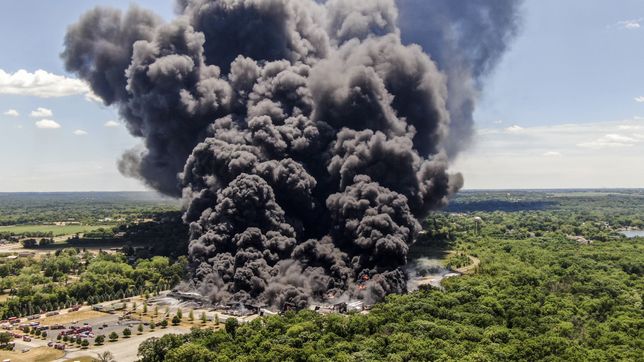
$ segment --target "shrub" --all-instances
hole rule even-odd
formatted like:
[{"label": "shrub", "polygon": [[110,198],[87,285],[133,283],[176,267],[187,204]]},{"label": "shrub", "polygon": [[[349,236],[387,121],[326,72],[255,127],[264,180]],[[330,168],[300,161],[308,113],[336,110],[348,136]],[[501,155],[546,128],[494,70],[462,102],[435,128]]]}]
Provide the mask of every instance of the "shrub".
[{"label": "shrub", "polygon": [[112,342],[116,341],[119,337],[117,333],[116,332],[112,332],[109,336],[109,340]]},{"label": "shrub", "polygon": [[105,341],[105,336],[103,335],[99,335],[95,337],[94,343],[97,345],[102,345]]}]

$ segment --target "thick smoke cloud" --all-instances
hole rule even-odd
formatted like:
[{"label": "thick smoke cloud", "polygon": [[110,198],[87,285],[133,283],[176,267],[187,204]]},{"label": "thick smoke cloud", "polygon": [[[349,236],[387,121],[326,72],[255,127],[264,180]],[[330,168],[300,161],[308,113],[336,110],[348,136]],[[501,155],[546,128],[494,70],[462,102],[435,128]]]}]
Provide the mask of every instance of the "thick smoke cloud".
[{"label": "thick smoke cloud", "polygon": [[[122,156],[118,169],[166,194],[183,197],[187,206],[183,220],[190,225],[190,253],[197,289],[216,302],[255,302],[303,307],[314,299],[363,298],[371,301],[406,290],[405,266],[409,249],[421,228],[417,219],[447,203],[449,197],[463,186],[462,175],[448,173],[448,161],[458,149],[450,138],[453,133],[462,134],[467,125],[460,105],[472,106],[471,87],[498,59],[482,53],[479,43],[464,39],[455,41],[446,28],[457,27],[473,33],[476,27],[512,29],[513,23],[486,23],[479,16],[486,3],[476,2],[476,10],[463,10],[461,20],[458,6],[436,1],[436,15],[426,27],[435,35],[431,48],[402,42],[395,0],[354,1],[333,0],[323,3],[310,0],[182,0],[177,3],[178,18],[166,23],[147,12],[134,7],[124,14],[112,9],[96,8],[68,29],[63,56],[67,68],[87,81],[106,104],[116,106],[132,134],[143,139],[143,144]],[[467,67],[447,66],[450,56]],[[469,26],[468,17],[478,22]]]},{"label": "thick smoke cloud", "polygon": [[519,12],[523,0],[471,0],[465,1],[443,0],[395,0],[400,8],[400,25],[403,42],[407,44],[418,44],[433,57],[439,68],[448,78],[447,84],[449,91],[447,106],[451,116],[451,128],[446,147],[451,159],[470,142],[474,125],[473,114],[477,99],[483,87],[485,78],[495,67],[518,32],[519,24]]}]

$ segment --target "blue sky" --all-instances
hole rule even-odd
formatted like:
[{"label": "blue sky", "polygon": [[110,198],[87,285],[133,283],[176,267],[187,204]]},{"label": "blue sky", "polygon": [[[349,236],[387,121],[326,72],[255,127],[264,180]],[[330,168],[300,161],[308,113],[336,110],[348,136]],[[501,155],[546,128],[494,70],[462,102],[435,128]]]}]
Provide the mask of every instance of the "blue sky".
[{"label": "blue sky", "polygon": [[[644,187],[644,77],[644,3],[640,0],[526,0],[524,7],[521,33],[489,81],[476,113],[477,133],[474,144],[457,159],[452,169],[464,173],[467,188],[640,187]],[[121,125],[105,127],[119,121],[116,112],[90,100],[82,85],[70,78],[55,82],[74,90],[70,96],[50,98],[47,88],[36,95],[0,94],[0,191],[142,190],[143,186],[138,181],[124,178],[116,169],[116,160],[121,153],[137,143]],[[21,0],[0,2],[0,81],[22,69],[32,74],[41,68],[48,76],[66,76],[59,55],[66,28],[84,12],[98,4],[126,9],[131,1],[60,0],[54,1]],[[172,0],[136,1],[140,6],[153,9],[164,18],[172,17]]]}]

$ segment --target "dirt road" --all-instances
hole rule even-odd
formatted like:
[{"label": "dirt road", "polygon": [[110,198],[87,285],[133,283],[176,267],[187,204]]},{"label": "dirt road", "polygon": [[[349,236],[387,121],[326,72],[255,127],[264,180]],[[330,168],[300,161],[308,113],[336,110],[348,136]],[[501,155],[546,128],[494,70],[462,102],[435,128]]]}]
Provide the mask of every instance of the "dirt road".
[{"label": "dirt road", "polygon": [[477,258],[469,255],[468,256],[471,262],[469,265],[459,268],[455,269],[456,272],[463,274],[470,274],[474,273],[480,264],[480,259]]}]

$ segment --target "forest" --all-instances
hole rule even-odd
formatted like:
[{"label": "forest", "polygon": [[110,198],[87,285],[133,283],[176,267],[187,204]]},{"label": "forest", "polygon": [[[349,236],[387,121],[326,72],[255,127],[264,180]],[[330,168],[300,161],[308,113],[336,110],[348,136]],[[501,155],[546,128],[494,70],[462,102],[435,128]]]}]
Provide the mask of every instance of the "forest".
[{"label": "forest", "polygon": [[172,262],[168,257],[157,256],[147,259],[140,259],[128,264],[125,255],[102,252],[95,254],[72,248],[66,248],[39,259],[31,258],[27,259],[23,258],[8,260],[0,259],[0,290],[8,291],[8,298],[0,304],[0,319],[26,316],[65,308],[81,303],[91,304],[138,295],[156,293],[178,283],[186,277],[187,258],[184,256]]},{"label": "forest", "polygon": [[[160,197],[156,193],[146,192],[93,192],[75,193],[0,193],[0,226],[17,225],[33,225],[50,224],[55,222],[72,221],[81,224],[89,225],[117,223],[117,219],[126,222],[139,218],[143,218],[165,211],[175,211],[179,209],[179,202],[173,199]],[[0,234],[4,231],[0,227]]]},{"label": "forest", "polygon": [[194,330],[188,335],[168,335],[144,342],[138,350],[142,362],[173,361],[505,361],[641,361],[644,348],[644,318],[642,306],[644,262],[644,238],[625,238],[620,232],[625,227],[642,227],[644,198],[641,192],[614,193],[596,192],[519,192],[512,195],[506,192],[470,192],[458,197],[448,211],[431,214],[425,222],[426,233],[418,245],[443,245],[482,260],[474,274],[446,279],[442,282],[443,289],[429,287],[403,295],[390,295],[367,313],[333,314],[324,316],[310,311],[288,312],[281,316],[265,317],[246,324],[228,323],[223,330]]}]

